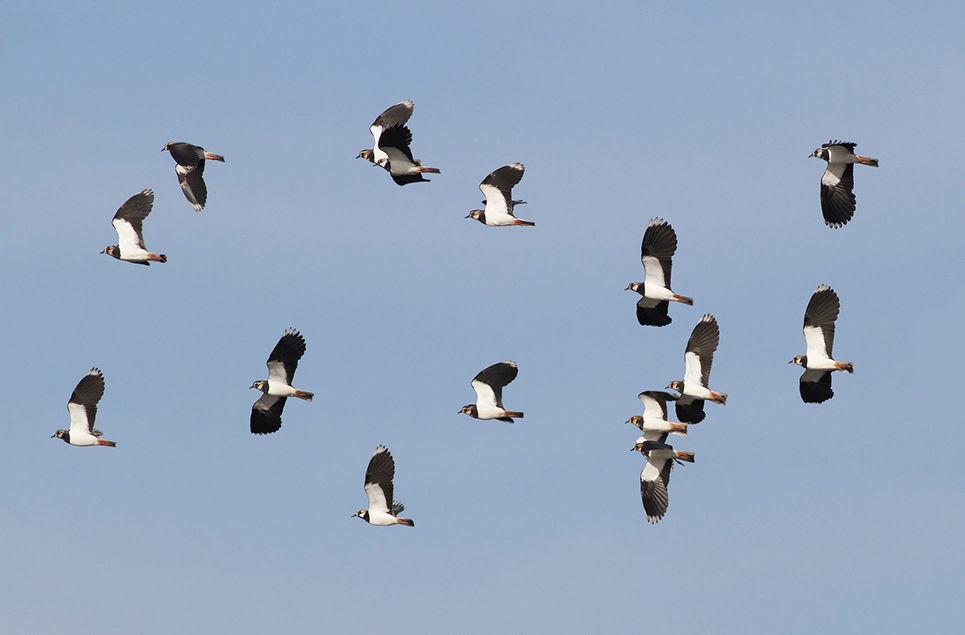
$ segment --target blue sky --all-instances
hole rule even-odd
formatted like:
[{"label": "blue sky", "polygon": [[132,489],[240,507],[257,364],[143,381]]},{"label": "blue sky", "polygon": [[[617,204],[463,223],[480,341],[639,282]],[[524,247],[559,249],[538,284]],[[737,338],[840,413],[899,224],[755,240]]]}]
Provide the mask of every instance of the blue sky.
[{"label": "blue sky", "polygon": [[[0,349],[7,364],[0,526],[0,623],[8,633],[323,633],[327,632],[544,633],[646,630],[714,633],[950,631],[964,620],[965,432],[957,392],[962,285],[963,8],[960,3],[664,4],[510,3],[241,3],[16,3],[0,10],[0,173],[3,216]],[[667,517],[649,526],[638,497],[643,458],[629,452],[638,431],[622,422],[642,409],[635,395],[682,377],[685,340],[703,313],[715,314],[722,333],[710,383],[731,397],[674,446],[696,453],[696,462],[674,470]],[[832,285],[841,299],[834,354],[855,365],[855,375],[834,378],[835,398],[819,407],[801,403],[792,356],[803,353],[802,312],[817,285]],[[641,279],[640,238],[653,217],[666,218],[679,235],[672,286],[696,305],[670,307],[674,323],[662,329],[639,327],[627,283]],[[289,402],[279,434],[249,435],[248,416],[268,353],[287,327],[299,328],[309,344],[294,385],[317,393],[314,403]],[[367,127],[384,107],[413,99],[413,154],[443,171],[429,183],[399,187],[355,155],[372,144]],[[831,137],[852,141],[881,168],[855,167],[856,216],[839,231],[824,227],[818,197],[824,163],[807,155]],[[396,456],[396,495],[417,527],[374,528],[349,516],[364,505],[364,466],[379,443]],[[97,254],[117,239],[109,220],[126,198],[149,187],[157,197],[144,231],[148,248],[170,257],[164,265],[137,267]],[[80,377],[96,365],[106,378],[97,424],[118,448],[72,448],[49,436],[67,424],[66,401]],[[477,185],[491,170],[518,160],[527,170],[514,192],[535,228],[488,228],[463,217],[482,200]],[[475,420],[455,413],[475,397],[468,383],[481,368],[508,358],[519,363],[519,376],[505,391],[506,406],[527,413],[515,425]],[[227,158],[207,167],[208,206],[197,214],[182,197],[165,142],[193,142]]]}]

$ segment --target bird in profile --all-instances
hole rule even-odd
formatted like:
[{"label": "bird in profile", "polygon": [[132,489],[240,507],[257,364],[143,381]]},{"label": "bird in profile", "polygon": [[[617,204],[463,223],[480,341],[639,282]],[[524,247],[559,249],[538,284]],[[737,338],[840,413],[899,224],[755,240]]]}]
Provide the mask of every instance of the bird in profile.
[{"label": "bird in profile", "polygon": [[851,220],[856,208],[853,191],[853,167],[856,162],[878,168],[878,160],[854,154],[855,143],[835,141],[829,141],[811,153],[809,157],[816,157],[824,160],[828,163],[827,168],[821,179],[821,201],[822,211],[826,224],[833,228],[841,227]]},{"label": "bird in profile", "polygon": [[51,438],[59,438],[71,445],[78,446],[92,446],[99,445],[103,446],[116,447],[116,442],[101,440],[102,432],[93,428],[97,410],[97,405],[105,390],[105,384],[101,371],[93,367],[79,382],[72,393],[68,403],[68,410],[70,417],[70,423],[69,430],[57,430]]},{"label": "bird in profile", "polygon": [[705,416],[703,409],[704,400],[709,400],[726,406],[727,394],[709,390],[708,385],[713,357],[719,342],[719,328],[713,315],[705,314],[694,328],[688,342],[685,354],[685,372],[684,379],[671,382],[667,387],[682,394],[676,402],[675,410],[679,421],[690,424],[702,421]]},{"label": "bird in profile", "polygon": [[373,525],[382,526],[397,524],[413,527],[415,522],[410,519],[399,518],[398,514],[404,511],[404,506],[397,501],[393,501],[393,481],[395,469],[394,460],[390,453],[384,446],[380,445],[376,449],[371,458],[366,471],[364,488],[368,499],[368,508],[357,511],[352,517],[358,517]]},{"label": "bird in profile", "polygon": [[828,285],[821,285],[816,288],[806,308],[803,331],[806,339],[806,355],[796,356],[789,362],[804,367],[805,371],[800,378],[800,393],[804,403],[821,403],[833,397],[831,373],[836,370],[853,374],[853,364],[849,362],[837,362],[832,357],[832,351],[836,320],[840,307],[839,297]]},{"label": "bird in profile", "polygon": [[662,391],[644,391],[637,396],[644,405],[644,414],[631,417],[626,423],[631,423],[638,427],[644,434],[645,440],[665,441],[669,432],[679,436],[687,436],[688,424],[668,422],[667,401],[676,401],[678,397],[670,393]]},{"label": "bird in profile", "polygon": [[177,163],[176,170],[181,188],[186,198],[196,211],[201,211],[206,204],[207,192],[203,176],[205,160],[212,160],[224,162],[224,157],[206,151],[201,147],[182,142],[170,142],[165,145],[162,151],[168,150]]},{"label": "bird in profile", "polygon": [[677,451],[671,446],[661,441],[649,440],[642,436],[637,439],[631,451],[635,450],[640,452],[647,460],[647,464],[640,476],[642,503],[649,522],[655,525],[665,514],[669,505],[668,488],[671,472],[675,463],[695,462],[695,455],[691,452]]},{"label": "bird in profile", "polygon": [[291,382],[298,364],[306,349],[305,339],[295,329],[287,329],[272,351],[267,362],[269,373],[268,380],[255,381],[250,388],[255,388],[264,393],[252,406],[250,421],[250,431],[254,434],[268,434],[277,431],[281,426],[281,415],[288,397],[295,397],[311,402],[315,394],[293,388]]},{"label": "bird in profile", "polygon": [[502,389],[516,378],[518,371],[517,364],[511,360],[494,364],[479,372],[470,383],[477,395],[476,404],[466,405],[459,411],[474,418],[488,420],[495,419],[512,423],[515,418],[523,418],[523,412],[508,411],[504,407],[502,401]]},{"label": "bird in profile", "polygon": [[407,100],[392,106],[379,115],[370,127],[374,140],[374,148],[360,151],[356,158],[363,158],[389,172],[393,180],[400,186],[417,182],[430,182],[421,175],[425,173],[440,173],[440,169],[421,166],[421,160],[414,159],[410,147],[412,139],[411,131],[405,125],[413,111],[413,101]]},{"label": "bird in profile", "polygon": [[535,226],[534,222],[517,219],[514,215],[514,207],[526,201],[512,199],[512,188],[520,182],[524,172],[524,166],[518,162],[500,168],[489,174],[481,183],[479,187],[485,198],[483,202],[484,210],[473,210],[465,217],[475,219],[488,226]]},{"label": "bird in profile", "polygon": [[165,254],[155,254],[147,251],[143,241],[142,223],[152,210],[154,195],[152,190],[144,190],[130,198],[119,208],[112,221],[114,227],[118,235],[118,245],[112,245],[105,248],[101,253],[110,255],[117,259],[143,265],[150,265],[149,261],[168,262]]},{"label": "bird in profile", "polygon": [[693,299],[673,292],[670,288],[672,258],[677,247],[677,239],[673,228],[662,219],[652,219],[649,223],[644,235],[641,247],[641,260],[645,270],[645,282],[633,282],[625,289],[634,291],[642,296],[637,303],[637,318],[640,325],[664,326],[673,322],[668,313],[669,300],[693,306]]}]

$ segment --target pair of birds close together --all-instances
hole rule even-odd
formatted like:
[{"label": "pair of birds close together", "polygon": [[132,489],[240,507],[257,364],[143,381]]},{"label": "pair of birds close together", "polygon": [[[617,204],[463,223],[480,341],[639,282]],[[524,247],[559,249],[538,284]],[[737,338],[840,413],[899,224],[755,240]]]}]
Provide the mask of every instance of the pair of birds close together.
[{"label": "pair of birds close together", "polygon": [[[440,173],[439,169],[422,166],[418,159],[414,159],[410,147],[412,135],[406,124],[411,116],[414,106],[412,101],[406,100],[390,107],[378,116],[370,127],[374,140],[374,148],[362,150],[356,158],[363,158],[386,170],[399,186],[419,182],[430,182],[422,176],[427,173]],[[478,186],[485,197],[485,210],[472,210],[465,218],[473,218],[488,226],[535,226],[533,222],[517,219],[514,215],[514,207],[526,202],[512,199],[512,188],[520,182],[524,172],[524,166],[518,162],[501,167],[489,174]]]},{"label": "pair of birds close together", "polygon": [[[151,261],[164,263],[168,260],[166,255],[152,253],[146,249],[143,237],[143,222],[152,211],[154,200],[153,190],[146,189],[128,199],[118,210],[111,221],[118,235],[118,244],[106,247],[102,252],[120,260],[149,266]],[[201,147],[181,142],[166,143],[162,151],[168,150],[176,162],[176,170],[183,193],[196,211],[200,211],[206,203],[207,192],[203,177],[205,160],[215,160],[224,162],[224,157],[206,151]]]}]

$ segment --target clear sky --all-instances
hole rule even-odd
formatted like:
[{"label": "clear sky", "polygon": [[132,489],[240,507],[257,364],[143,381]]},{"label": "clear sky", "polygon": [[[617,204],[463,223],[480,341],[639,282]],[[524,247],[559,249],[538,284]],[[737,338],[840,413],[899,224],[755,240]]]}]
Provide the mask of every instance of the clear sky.
[{"label": "clear sky", "polygon": [[[965,621],[965,427],[960,407],[962,284],[965,9],[961,2],[625,3],[14,2],[0,9],[1,357],[6,363],[0,509],[0,631],[20,634],[509,633],[672,632],[709,633],[952,632]],[[674,446],[697,456],[673,473],[667,517],[649,526],[638,495],[643,457],[630,451],[638,431],[623,422],[643,410],[635,395],[682,377],[685,340],[702,314],[714,313],[722,331],[710,384],[731,397]],[[855,365],[854,376],[834,376],[835,398],[821,406],[801,403],[793,355],[804,354],[803,311],[816,286],[830,284],[841,298],[834,353]],[[627,283],[642,279],[639,240],[653,217],[666,218],[679,235],[672,286],[696,304],[671,306],[673,325],[639,327]],[[280,432],[263,438],[248,434],[248,417],[269,352],[287,327],[299,328],[308,342],[294,385],[317,394],[313,403],[290,400]],[[403,188],[355,155],[372,145],[368,127],[383,108],[413,99],[413,154],[442,173]],[[821,219],[818,183],[826,164],[807,155],[831,138],[853,141],[881,167],[855,166],[856,213],[846,228],[830,230]],[[350,515],[365,505],[363,471],[379,443],[396,457],[395,491],[416,527],[371,527]],[[95,365],[107,379],[97,425],[118,448],[75,448],[49,436],[68,423],[66,402],[77,381]],[[98,254],[117,239],[110,219],[126,198],[149,187],[157,198],[145,228],[146,247],[169,257],[167,264],[138,267]],[[490,171],[516,161],[527,169],[514,194],[534,228],[489,228],[463,217],[482,200],[477,185]],[[468,382],[481,368],[511,358],[520,375],[504,392],[506,405],[527,415],[512,425],[456,414],[475,398]],[[182,196],[165,142],[187,140],[227,158],[207,166],[208,206],[197,214]]]}]

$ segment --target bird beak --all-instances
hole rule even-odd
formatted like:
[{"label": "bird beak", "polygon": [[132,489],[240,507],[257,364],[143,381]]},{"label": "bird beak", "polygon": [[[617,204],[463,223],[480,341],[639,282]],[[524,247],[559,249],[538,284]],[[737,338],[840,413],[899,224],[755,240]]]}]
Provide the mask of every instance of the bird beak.
[{"label": "bird beak", "polygon": [[56,432],[55,434],[50,437],[51,438],[55,438],[56,436]]},{"label": "bird beak", "polygon": [[472,215],[470,214],[464,217],[467,219],[472,218]]},{"label": "bird beak", "polygon": [[633,285],[629,285],[624,289],[627,290],[631,290],[631,286]]},{"label": "bird beak", "polygon": [[794,363],[794,362],[793,358],[792,360],[791,360],[787,363],[792,364]]},{"label": "bird beak", "polygon": [[355,513],[350,517],[359,517],[359,513],[357,512]]}]

